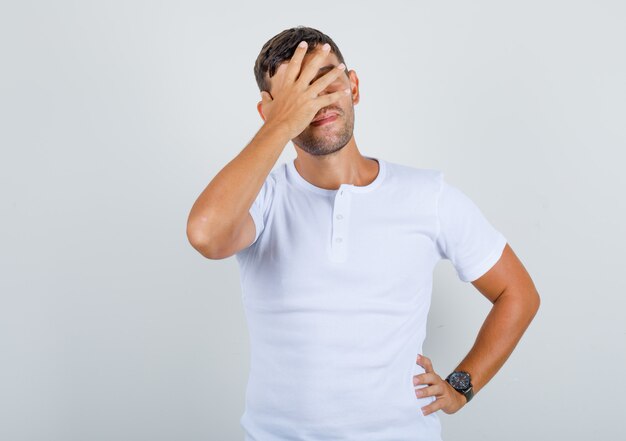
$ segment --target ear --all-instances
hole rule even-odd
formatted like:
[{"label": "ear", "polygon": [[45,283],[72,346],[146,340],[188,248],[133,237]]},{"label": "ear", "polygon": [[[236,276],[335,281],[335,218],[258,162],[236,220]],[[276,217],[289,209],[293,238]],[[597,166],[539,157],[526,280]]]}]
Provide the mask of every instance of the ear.
[{"label": "ear", "polygon": [[348,73],[349,78],[350,82],[350,87],[351,93],[353,96],[353,105],[354,105],[358,104],[360,100],[359,85],[359,80],[357,75],[355,71],[351,69]]},{"label": "ear", "polygon": [[259,114],[265,123],[265,117],[262,110],[262,101],[259,101],[257,104],[257,109]]}]

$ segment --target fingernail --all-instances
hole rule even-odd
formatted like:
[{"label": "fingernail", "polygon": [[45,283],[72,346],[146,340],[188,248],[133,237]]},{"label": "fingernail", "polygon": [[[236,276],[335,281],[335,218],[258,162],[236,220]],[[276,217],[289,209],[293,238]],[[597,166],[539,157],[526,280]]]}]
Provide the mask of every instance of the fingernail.
[{"label": "fingernail", "polygon": [[322,46],[322,50],[327,51],[330,49],[330,45],[327,43],[326,43]]},{"label": "fingernail", "polygon": [[299,47],[302,48],[306,47],[307,46],[307,42],[305,41],[303,41],[299,43]]}]

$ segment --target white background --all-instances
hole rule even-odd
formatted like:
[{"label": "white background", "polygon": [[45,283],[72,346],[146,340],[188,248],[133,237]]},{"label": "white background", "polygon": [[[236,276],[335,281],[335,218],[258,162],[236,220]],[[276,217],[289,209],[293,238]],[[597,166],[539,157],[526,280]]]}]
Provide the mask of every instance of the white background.
[{"label": "white background", "polygon": [[[284,29],[299,25],[315,27],[333,38],[360,79],[361,102],[355,107],[355,138],[361,153],[408,165],[445,170],[447,179],[468,194],[505,236],[530,273],[543,299],[540,311],[510,359],[492,381],[460,413],[442,416],[444,440],[560,440],[618,439],[623,436],[626,354],[624,258],[626,111],[626,6],[620,1],[327,2],[89,1],[17,1],[0,5],[0,439],[13,441],[242,440],[241,417],[249,365],[248,337],[235,258],[207,261],[188,244],[185,232],[187,216],[195,199],[218,171],[248,143],[263,122],[255,109],[259,97],[252,66],[264,42]],[[437,265],[425,352],[443,376],[467,353],[490,305],[471,284],[459,281],[449,260]],[[279,163],[296,157],[289,142]]]}]

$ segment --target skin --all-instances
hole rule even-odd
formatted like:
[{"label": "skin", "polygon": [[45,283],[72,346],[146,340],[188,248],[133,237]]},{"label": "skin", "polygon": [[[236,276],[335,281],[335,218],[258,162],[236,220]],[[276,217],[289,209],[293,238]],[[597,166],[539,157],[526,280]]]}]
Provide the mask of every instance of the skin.
[{"label": "skin", "polygon": [[[539,308],[539,295],[530,277],[508,243],[500,259],[485,275],[472,282],[473,286],[491,302],[493,306],[481,328],[472,348],[455,370],[463,370],[470,373],[475,395],[494,376],[508,358]],[[351,183],[355,185],[367,185],[374,180],[378,172],[378,167],[375,161],[365,158],[359,153],[353,133],[354,121],[354,107],[359,101],[359,81],[355,70],[350,70],[346,75],[338,75],[321,93],[331,93],[349,87],[351,92],[346,98],[341,98],[323,110],[333,110],[339,113],[339,118],[333,123],[317,127],[309,125],[292,140],[296,148],[297,156],[295,163],[298,172],[308,181],[321,188],[336,189],[342,183]],[[440,409],[449,414],[455,413],[467,403],[465,397],[450,386],[434,369],[430,359],[420,354],[415,361],[425,369],[425,373],[414,376],[414,384],[427,386],[416,390],[416,397],[437,397],[434,402],[421,409],[425,416]],[[270,95],[257,104],[258,113],[266,121],[263,109],[270,107],[276,85],[282,85],[289,62],[281,64],[271,81]],[[302,57],[302,69],[312,63],[337,66],[340,62],[332,52],[316,60],[316,54],[323,53],[320,47]]]},{"label": "skin", "polygon": [[[318,112],[333,111],[340,114],[334,122],[317,127],[310,124],[312,117],[299,133],[297,128],[292,139],[298,158],[293,162],[301,176],[312,184],[325,189],[337,189],[343,182],[360,186],[369,185],[378,175],[378,165],[376,161],[363,157],[359,151],[353,134],[354,122],[354,106],[360,102],[358,73],[350,69],[347,73],[341,73],[329,79],[330,83],[319,92],[320,96],[340,91],[349,87],[351,93],[322,108]],[[270,91],[262,93],[263,99],[256,105],[261,118],[267,123],[275,123],[276,118],[272,119],[269,114],[272,110],[273,98],[287,81],[286,76],[290,62],[286,61],[279,66],[274,76],[269,79]],[[304,75],[308,67],[315,72],[313,83],[327,72],[324,68],[328,66],[336,66],[340,64],[335,54],[330,51],[324,51],[322,46],[318,46],[302,56],[301,67]],[[291,61],[298,61],[299,54],[297,49]]]},{"label": "skin", "polygon": [[[343,69],[319,70],[328,65],[336,66],[339,62],[334,54],[317,47],[307,53],[307,48],[297,48],[290,61],[283,63],[271,79],[269,92],[262,92],[257,108],[265,123],[246,147],[216,175],[195,202],[188,219],[187,234],[191,244],[204,256],[211,259],[225,258],[250,245],[255,235],[255,226],[248,212],[264,181],[289,140],[293,141],[297,153],[296,168],[304,179],[321,188],[336,189],[344,182],[363,187],[372,182],[378,174],[378,163],[360,155],[353,135],[354,107],[359,101],[359,82],[355,70],[344,73]],[[539,295],[528,273],[508,243],[500,259],[488,272],[471,284],[493,304],[471,349],[455,370],[470,372],[475,393],[481,390],[507,360],[539,308]],[[431,360],[420,354],[415,361],[425,369],[425,373],[414,376],[414,383],[427,386],[416,390],[416,397],[434,396],[437,400],[421,409],[425,415],[442,409],[446,413],[455,413],[466,404],[465,398],[448,384],[434,369]],[[333,123],[317,127],[310,124],[317,114],[328,110],[336,112],[340,115]]]},{"label": "skin", "polygon": [[[311,150],[328,148],[328,140],[335,144],[343,135],[330,133],[327,128],[306,129],[317,114],[327,108],[341,112],[344,122],[348,111],[346,98],[351,92],[350,87],[333,91],[336,87],[336,78],[342,75],[347,78],[343,68],[332,68],[320,77],[319,72],[326,64],[328,52],[316,50],[308,54],[306,46],[296,49],[290,61],[280,68],[278,75],[271,79],[271,93],[263,92],[259,110],[265,122],[252,139],[239,153],[218,172],[198,197],[190,212],[187,223],[187,236],[192,246],[205,257],[211,259],[224,259],[251,245],[255,235],[255,225],[249,210],[274,165],[288,142],[301,135],[299,142]],[[332,180],[345,179],[361,185],[371,181],[369,175],[373,175],[371,161],[359,161],[353,149],[349,155],[357,158],[347,171],[336,176],[323,170],[322,176],[330,176]],[[315,157],[322,158],[334,157],[335,153]],[[350,75],[352,81],[357,82],[356,76]],[[351,98],[358,98],[358,93]],[[305,55],[309,55],[304,63]],[[349,152],[344,148],[341,152]]]},{"label": "skin", "polygon": [[[509,357],[538,310],[540,301],[538,293],[530,276],[510,246],[506,244],[500,259],[488,272],[473,282],[473,286],[492,303],[492,307],[479,332],[473,346],[455,370],[463,370],[471,374],[474,395],[478,393],[497,372]],[[310,125],[300,126],[293,133],[300,133],[292,139],[297,151],[296,168],[307,181],[321,188],[337,189],[341,183],[351,183],[355,185],[367,185],[374,180],[378,172],[378,167],[375,161],[365,158],[359,153],[353,133],[354,121],[354,107],[359,101],[359,81],[355,71],[351,70],[345,75],[337,75],[335,79],[330,78],[321,94],[333,93],[349,86],[351,94],[324,108],[339,112],[340,116],[335,122],[319,127]],[[435,401],[421,409],[424,415],[441,410],[449,414],[455,413],[466,404],[465,396],[458,392],[435,371],[430,359],[419,353],[415,362],[425,369],[425,373],[414,376],[414,385],[425,385],[415,390],[416,397],[436,397]],[[272,107],[272,96],[280,93],[280,86],[290,81],[284,79],[288,72],[289,62],[284,62],[270,81],[270,94],[262,93],[262,101],[256,105],[259,113],[266,123],[271,122],[265,117]],[[303,72],[323,66],[339,64],[335,55],[330,51],[326,56],[320,47],[300,58]],[[297,62],[299,55],[297,50],[294,56]]]},{"label": "skin", "polygon": [[[474,287],[492,303],[492,307],[481,327],[474,344],[468,353],[454,370],[466,371],[471,375],[474,394],[481,390],[503,365],[512,352],[535,315],[540,305],[540,298],[536,288],[529,274],[510,246],[506,244],[502,255],[495,265],[481,277],[471,282]],[[435,396],[437,400],[422,408],[422,412],[427,415],[441,409],[448,414],[455,413],[467,403],[465,397],[454,389],[440,376],[434,370],[431,360],[420,354],[415,361],[427,371],[414,377],[414,385],[428,385],[415,391],[417,397]]]}]

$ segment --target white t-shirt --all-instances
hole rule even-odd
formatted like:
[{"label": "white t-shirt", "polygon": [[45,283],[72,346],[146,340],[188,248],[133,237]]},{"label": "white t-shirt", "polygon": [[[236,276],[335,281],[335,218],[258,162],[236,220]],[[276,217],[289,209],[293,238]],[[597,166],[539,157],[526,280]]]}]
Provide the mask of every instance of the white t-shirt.
[{"label": "white t-shirt", "polygon": [[489,223],[477,206],[465,194],[445,181],[443,171],[416,168],[366,156],[379,162],[379,173],[373,182],[363,187],[344,183],[336,191],[313,186],[300,175],[291,160],[270,172],[250,210],[257,229],[254,244],[236,254],[240,268],[242,295],[251,344],[251,367],[246,392],[245,411],[240,420],[248,441],[441,441],[441,427],[437,412],[424,416],[421,409],[435,398],[416,398],[412,377],[425,371],[415,362],[425,337],[427,316],[431,299],[433,269],[440,259],[450,259],[461,281],[475,281],[498,261],[507,239]]}]

